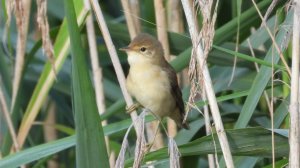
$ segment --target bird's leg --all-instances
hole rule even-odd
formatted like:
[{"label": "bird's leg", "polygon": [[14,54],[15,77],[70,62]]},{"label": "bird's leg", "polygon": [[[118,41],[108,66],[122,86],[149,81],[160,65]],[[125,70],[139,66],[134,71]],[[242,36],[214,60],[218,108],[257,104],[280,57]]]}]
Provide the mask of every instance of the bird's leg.
[{"label": "bird's leg", "polygon": [[159,119],[159,122],[158,122],[154,137],[151,143],[148,143],[146,146],[146,152],[149,152],[153,145],[155,140],[158,133],[159,127],[161,121]]},{"label": "bird's leg", "polygon": [[143,106],[139,103],[133,103],[135,104],[130,105],[132,106],[126,107],[126,112],[129,113],[133,112],[134,111],[139,108],[143,108]]}]

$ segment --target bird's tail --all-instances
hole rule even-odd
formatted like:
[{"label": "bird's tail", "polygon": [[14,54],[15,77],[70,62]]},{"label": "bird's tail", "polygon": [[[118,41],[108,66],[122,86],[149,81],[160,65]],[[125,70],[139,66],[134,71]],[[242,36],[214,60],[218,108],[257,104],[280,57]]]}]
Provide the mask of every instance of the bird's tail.
[{"label": "bird's tail", "polygon": [[170,115],[170,118],[174,120],[179,128],[183,128],[187,130],[191,129],[190,128],[190,127],[187,121],[185,120],[184,119],[184,114],[183,116],[180,112],[179,114],[179,111],[174,111],[176,112],[172,114],[174,115]]},{"label": "bird's tail", "polygon": [[182,124],[182,128],[185,128],[183,129],[189,130],[190,128],[189,124],[187,123],[189,122],[184,121]]}]

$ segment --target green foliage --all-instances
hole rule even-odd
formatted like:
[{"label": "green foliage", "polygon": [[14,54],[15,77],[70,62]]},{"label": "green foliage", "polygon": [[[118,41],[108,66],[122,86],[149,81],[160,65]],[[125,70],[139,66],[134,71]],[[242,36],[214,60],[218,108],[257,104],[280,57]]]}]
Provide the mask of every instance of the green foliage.
[{"label": "green foliage", "polygon": [[65,0],[64,2],[67,21],[68,26],[68,30],[70,34],[70,39],[72,58],[72,104],[73,110],[75,117],[76,139],[76,162],[78,167],[109,167],[109,163],[108,158],[105,140],[101,123],[101,120],[98,112],[95,95],[89,75],[86,58],[80,39],[80,34],[78,26],[73,1]]},{"label": "green foliage", "polygon": [[[85,10],[83,0],[48,0],[48,17],[50,25],[51,38],[53,42],[56,64],[57,76],[53,75],[50,63],[43,52],[41,40],[38,35],[39,31],[34,26],[35,19],[31,19],[26,50],[25,63],[17,99],[15,104],[11,106],[12,86],[12,77],[14,66],[17,36],[16,25],[13,19],[7,41],[3,41],[0,50],[0,85],[8,105],[15,128],[19,132],[28,132],[24,146],[20,152],[10,153],[12,141],[0,107],[0,152],[2,156],[0,163],[0,167],[16,167],[26,164],[30,167],[47,165],[47,161],[55,157],[59,158],[57,163],[62,167],[69,167],[76,164],[77,167],[109,167],[108,151],[103,137],[108,135],[110,142],[110,151],[114,151],[118,155],[125,132],[132,122],[125,110],[126,105],[99,27],[95,25],[96,33],[97,47],[102,68],[106,110],[104,114],[98,115],[94,90],[91,80],[92,74],[90,64],[85,25],[85,17],[94,12]],[[289,91],[285,85],[290,83],[289,78],[269,35],[264,27],[259,27],[261,21],[252,3],[241,1],[236,2],[221,0],[216,23],[216,30],[212,49],[207,59],[211,76],[224,123],[234,157],[236,167],[272,167],[272,152],[269,110],[263,94],[264,90],[271,99],[272,65],[276,73],[273,77],[284,81],[274,83],[274,112],[275,144],[276,168],[288,163],[288,139],[286,135],[289,122],[287,122],[289,98]],[[207,167],[207,154],[216,152],[222,168],[222,157],[218,139],[215,133],[211,136],[206,136],[204,129],[205,125],[203,115],[193,108],[188,115],[191,130],[179,130],[175,138],[182,156],[182,167],[190,166]],[[127,46],[130,40],[126,23],[124,19],[124,13],[119,0],[101,1],[101,5],[112,38],[116,48]],[[266,21],[268,26],[271,30],[276,30],[275,37],[277,43],[288,62],[291,61],[287,51],[292,21],[291,11],[283,15],[284,2],[280,1]],[[189,37],[186,22],[185,27],[185,33],[168,32],[169,41],[171,54],[177,57],[170,63],[178,73],[188,68],[192,52],[191,41]],[[156,31],[155,26],[143,20],[155,22],[154,6],[152,1],[140,1],[142,31],[155,35]],[[168,151],[166,147],[146,154],[144,162],[150,161],[157,166],[165,167],[168,160]],[[129,151],[126,155],[126,165],[131,167],[136,136],[133,130],[129,136]],[[50,126],[56,130],[57,140],[50,142],[46,141],[42,128]],[[5,22],[7,18],[5,5],[6,1],[2,1],[0,16],[0,34],[3,35]],[[45,123],[50,107],[54,103],[55,105],[55,124],[50,124]],[[258,8],[264,13],[270,5],[271,0],[258,1]],[[129,72],[125,53],[118,53],[125,73]],[[233,66],[234,56],[238,57],[233,83],[229,84]],[[190,85],[182,89],[185,101],[188,100]],[[200,109],[208,103],[198,99],[195,104]],[[238,30],[240,35],[239,40],[238,51],[235,45]],[[32,2],[32,16],[36,11],[36,3]],[[155,119],[151,116],[146,116],[147,123]],[[101,121],[106,120],[108,124],[102,128]],[[254,63],[258,63],[259,73],[255,68]],[[251,27],[257,30],[251,33]],[[256,58],[252,57],[252,49]]]}]

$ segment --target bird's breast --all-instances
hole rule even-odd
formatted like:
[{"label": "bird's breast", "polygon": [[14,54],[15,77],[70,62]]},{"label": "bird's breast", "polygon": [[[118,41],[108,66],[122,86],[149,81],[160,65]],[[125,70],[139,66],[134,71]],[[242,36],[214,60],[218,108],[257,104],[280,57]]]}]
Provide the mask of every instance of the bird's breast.
[{"label": "bird's breast", "polygon": [[148,108],[155,113],[160,116],[165,116],[169,111],[168,109],[174,104],[173,99],[171,93],[170,82],[168,76],[166,72],[162,70],[162,68],[156,65],[151,65],[144,64],[140,65],[132,66],[131,65],[129,74],[127,78],[127,87],[131,95],[133,95],[144,107]]}]

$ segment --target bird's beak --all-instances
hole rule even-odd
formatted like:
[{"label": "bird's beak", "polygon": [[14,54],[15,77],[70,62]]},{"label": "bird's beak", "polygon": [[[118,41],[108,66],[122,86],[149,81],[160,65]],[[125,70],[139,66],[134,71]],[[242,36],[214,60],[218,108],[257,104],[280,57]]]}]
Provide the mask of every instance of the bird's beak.
[{"label": "bird's beak", "polygon": [[124,47],[123,47],[118,50],[122,51],[126,51],[124,52],[129,51],[132,49],[128,46]]}]

